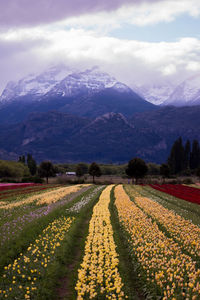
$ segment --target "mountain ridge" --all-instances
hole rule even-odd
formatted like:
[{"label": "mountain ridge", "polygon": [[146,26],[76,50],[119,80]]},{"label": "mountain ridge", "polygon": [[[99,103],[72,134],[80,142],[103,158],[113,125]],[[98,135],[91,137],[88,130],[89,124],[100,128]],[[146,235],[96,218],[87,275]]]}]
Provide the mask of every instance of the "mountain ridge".
[{"label": "mountain ridge", "polygon": [[[29,113],[34,112],[47,112],[53,110],[70,113],[78,116],[82,116],[94,118],[110,111],[122,113],[128,116],[137,112],[156,109],[154,105],[146,101],[129,88],[127,85],[118,81],[113,77],[106,73],[101,71],[96,67],[79,72],[66,71],[71,73],[66,76],[62,73],[58,81],[56,76],[60,74],[57,69],[50,72],[43,73],[34,77],[33,75],[23,79],[16,84],[10,83],[2,94],[0,104],[0,117],[1,123],[5,123],[9,124],[9,122],[16,123],[25,120]],[[38,93],[39,86],[41,88]]]},{"label": "mountain ridge", "polygon": [[56,111],[37,113],[33,113],[24,121],[17,125],[0,125],[0,155],[15,159],[17,155],[30,152],[39,161],[48,159],[54,162],[76,162],[81,161],[90,162],[94,161],[108,163],[125,163],[133,157],[138,156],[147,161],[162,163],[166,161],[173,143],[178,137],[182,136],[184,142],[188,139],[196,139],[200,140],[200,121],[197,117],[200,113],[200,106],[179,108],[173,107],[163,107],[156,111],[139,113],[130,118],[125,117],[123,114],[112,112],[101,115],[94,119],[86,117],[82,117]]}]

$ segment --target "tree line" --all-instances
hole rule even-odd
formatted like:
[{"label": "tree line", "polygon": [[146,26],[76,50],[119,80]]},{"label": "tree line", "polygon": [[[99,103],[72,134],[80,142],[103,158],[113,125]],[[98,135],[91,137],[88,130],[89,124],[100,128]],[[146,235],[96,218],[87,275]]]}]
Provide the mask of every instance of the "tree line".
[{"label": "tree line", "polygon": [[[198,141],[194,139],[191,143],[188,139],[184,145],[181,136],[172,145],[169,156],[166,163],[161,164],[160,166],[152,163],[146,164],[145,161],[137,157],[130,160],[127,165],[120,166],[106,165],[101,166],[95,162],[91,163],[90,165],[83,163],[76,164],[73,169],[75,172],[77,177],[80,178],[86,174],[92,175],[93,183],[95,182],[95,177],[100,177],[102,174],[107,175],[115,175],[119,172],[124,172],[123,174],[137,183],[139,179],[144,178],[147,174],[154,175],[160,175],[164,178],[169,177],[172,175],[189,175],[193,174],[200,177],[200,146]],[[41,178],[46,178],[47,184],[49,177],[64,174],[68,168],[68,164],[62,164],[54,165],[49,161],[43,161],[38,166],[32,155],[28,153],[27,155],[23,155],[19,157],[18,162],[0,161],[0,177],[10,178],[21,177],[25,181],[41,182]]]},{"label": "tree line", "polygon": [[169,167],[171,175],[172,174],[177,174],[190,175],[191,173],[195,174],[198,170],[200,167],[200,146],[198,140],[193,140],[192,143],[188,140],[186,141],[185,145],[183,144],[182,139],[181,137],[176,140],[172,146],[169,157],[167,163]]}]

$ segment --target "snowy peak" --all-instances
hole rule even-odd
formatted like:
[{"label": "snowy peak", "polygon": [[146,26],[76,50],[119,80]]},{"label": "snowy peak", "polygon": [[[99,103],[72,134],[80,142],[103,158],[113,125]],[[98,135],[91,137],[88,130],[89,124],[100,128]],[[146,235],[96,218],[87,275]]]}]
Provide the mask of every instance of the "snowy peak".
[{"label": "snowy peak", "polygon": [[44,72],[38,75],[39,74],[30,74],[17,82],[9,82],[3,92],[0,98],[0,101],[5,102],[9,101],[15,98],[26,96],[31,96],[31,100],[33,98],[37,98],[41,96],[46,94],[48,92],[61,80],[69,74],[73,72],[73,71],[68,68],[63,66],[58,66],[60,67],[51,67],[49,68]]},{"label": "snowy peak", "polygon": [[152,103],[156,105],[173,105],[177,106],[192,105],[200,105],[200,73],[187,79],[178,85],[176,86],[170,82],[164,82],[163,84],[143,85],[133,87],[134,91],[135,91],[147,101]]},{"label": "snowy peak", "polygon": [[168,83],[161,84],[145,85],[135,86],[133,89],[142,97],[147,101],[152,103],[156,105],[159,105],[166,101],[173,91],[175,87],[174,86],[173,84],[166,82]]},{"label": "snowy peak", "polygon": [[132,90],[125,85],[125,84],[118,82],[117,81],[114,77],[112,77],[108,74],[99,70],[100,69],[96,67],[91,69],[90,69],[83,72],[75,73],[70,74],[70,75],[65,78],[52,89],[48,95],[48,97],[51,93],[53,95],[68,96],[75,96],[84,93],[88,93],[86,94],[91,95],[100,91],[105,90],[103,89],[113,88],[119,91],[124,92],[130,91]]},{"label": "snowy peak", "polygon": [[0,102],[6,102],[14,100],[14,99],[26,96],[31,100],[41,100],[41,97],[45,96],[45,98],[53,96],[69,97],[74,96],[85,93],[89,95],[96,93],[105,89],[112,88],[120,92],[131,92],[130,88],[124,84],[117,81],[115,78],[104,72],[103,72],[97,67],[80,72],[70,69],[64,66],[60,66],[56,67],[52,67],[38,75],[36,74],[31,74],[23,78],[17,82],[9,82],[7,85],[0,98]]},{"label": "snowy peak", "polygon": [[184,81],[179,85],[177,86],[173,92],[169,97],[164,103],[165,105],[169,105],[169,104],[177,106],[190,105],[199,105],[200,103],[200,74],[198,74],[196,75],[191,77]]}]

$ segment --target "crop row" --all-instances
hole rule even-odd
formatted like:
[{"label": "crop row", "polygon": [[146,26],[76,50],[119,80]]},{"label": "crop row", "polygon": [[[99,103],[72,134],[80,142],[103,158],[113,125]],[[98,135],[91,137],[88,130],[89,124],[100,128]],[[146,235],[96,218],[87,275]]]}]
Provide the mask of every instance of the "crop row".
[{"label": "crop row", "polygon": [[32,186],[34,186],[38,184],[32,183],[18,183],[14,184],[16,183],[6,184],[2,184],[1,182],[0,187],[0,191],[7,190],[22,188]]},{"label": "crop row", "polygon": [[143,210],[160,224],[164,226],[164,227],[170,234],[183,248],[185,250],[193,256],[195,256],[199,261],[200,257],[200,228],[192,223],[190,220],[185,219],[171,210],[166,209],[161,205],[154,201],[146,197],[141,197],[140,193],[139,193],[133,189],[129,189],[131,197],[132,195],[135,201],[139,207],[143,209]]},{"label": "crop row", "polygon": [[149,185],[153,188],[160,191],[171,195],[184,200],[195,203],[200,204],[200,189],[195,188],[178,184],[179,185],[167,184],[162,185],[156,184],[152,185]]},{"label": "crop row", "polygon": [[0,195],[0,199],[5,200],[9,199],[9,198],[18,196],[19,194],[20,196],[24,195],[37,192],[44,191],[48,189],[49,190],[51,189],[60,187],[60,185],[38,185],[34,186],[28,187],[24,189],[25,188],[14,190],[6,190],[5,192],[1,192]]},{"label": "crop row", "polygon": [[26,205],[31,203],[36,202],[37,205],[49,204],[54,203],[58,201],[62,198],[70,194],[79,190],[84,186],[82,185],[77,185],[73,186],[70,186],[62,188],[57,189],[43,194],[38,194],[28,197],[23,200],[10,203],[2,205],[0,205],[0,209],[11,209],[19,206]]},{"label": "crop row", "polygon": [[191,257],[183,253],[181,246],[171,238],[167,237],[159,228],[157,224],[138,207],[133,203],[125,192],[122,186],[117,186],[115,190],[115,204],[117,208],[120,223],[122,224],[125,230],[129,235],[129,243],[132,254],[136,259],[140,266],[140,271],[138,275],[146,280],[148,286],[159,296],[164,297],[161,299],[197,299],[200,295],[200,287],[199,283],[200,279],[200,269],[197,268],[195,261],[193,261]]},{"label": "crop row", "polygon": [[54,259],[55,253],[61,242],[64,238],[72,223],[74,219],[73,217],[61,217],[48,225],[43,231],[41,235],[37,238],[33,244],[30,244],[25,254],[20,253],[19,257],[15,259],[13,263],[8,265],[4,267],[3,280],[0,286],[0,293],[1,297],[9,299],[31,299],[31,295],[37,294],[38,284],[44,274],[47,267]]},{"label": "crop row", "polygon": [[[4,211],[5,213],[4,219],[7,220],[0,227],[0,233],[1,237],[0,242],[0,247],[4,245],[5,243],[14,239],[18,236],[27,225],[45,216],[46,216],[52,212],[56,209],[65,205],[72,199],[77,195],[77,191],[76,193],[72,193],[67,195],[63,198],[56,202],[41,206],[42,207],[36,207],[36,208],[32,206],[31,207],[25,206],[20,207],[20,213],[16,215],[16,217],[13,216],[14,211]],[[76,208],[77,206],[81,208],[89,202],[98,192],[101,187],[97,187],[99,188],[96,188],[86,196],[84,194],[82,197],[82,205],[79,204],[80,201],[74,204]],[[10,220],[8,220],[8,216],[6,212],[10,212],[10,217],[14,217]],[[43,196],[44,198],[47,193],[44,193]],[[68,212],[73,211],[70,209],[68,209]],[[81,194],[82,190],[80,190]],[[76,212],[75,209],[74,212]]]},{"label": "crop row", "polygon": [[113,186],[108,186],[102,193],[97,204],[95,206],[93,210],[93,214],[89,224],[89,233],[86,241],[83,261],[78,272],[78,280],[76,285],[77,295],[77,299],[88,299],[86,298],[95,299],[124,299],[125,297],[122,289],[123,285],[118,269],[118,265],[119,261],[113,236],[113,231],[110,218],[109,204],[110,200],[110,193]]}]

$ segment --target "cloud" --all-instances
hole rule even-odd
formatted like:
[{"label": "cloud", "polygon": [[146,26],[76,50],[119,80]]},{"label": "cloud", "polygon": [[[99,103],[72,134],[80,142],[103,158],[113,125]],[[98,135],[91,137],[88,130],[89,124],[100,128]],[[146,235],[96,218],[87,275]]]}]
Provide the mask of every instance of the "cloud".
[{"label": "cloud", "polygon": [[1,90],[8,80],[15,80],[20,78],[28,73],[35,72],[39,72],[50,64],[58,64],[63,63],[73,67],[82,68],[82,69],[98,65],[103,69],[120,80],[132,86],[136,83],[154,83],[169,80],[177,83],[196,72],[200,70],[200,40],[193,38],[184,38],[174,42],[168,42],[153,43],[130,40],[123,40],[98,34],[94,31],[88,31],[81,29],[72,29],[67,31],[62,29],[42,28],[35,28],[31,30],[25,29],[12,30],[8,33],[4,33],[0,34],[0,48],[2,52],[3,58],[0,62],[0,69],[4,71],[0,73],[0,85]]},{"label": "cloud", "polygon": [[[0,0],[0,25],[5,27],[20,26],[30,26],[40,24],[49,23],[57,21],[73,16],[77,16],[88,13],[92,13],[102,11],[110,11],[115,10],[122,6],[126,5],[135,4],[141,4],[144,0],[114,0],[110,1],[106,0],[72,0],[61,0],[57,1],[53,0],[36,0],[32,1],[22,0]],[[150,3],[158,1],[156,0],[147,0],[146,1]]]},{"label": "cloud", "polygon": [[130,24],[142,27],[143,26],[154,25],[164,21],[166,23],[174,21],[178,17],[184,14],[194,18],[200,16],[200,4],[199,0],[161,0],[157,1],[150,1],[134,3],[132,1],[132,5],[128,6],[122,6],[114,11],[103,11],[93,14],[94,15],[88,14],[82,15],[78,17],[70,17],[60,22],[60,25],[67,26],[82,28],[93,28],[106,29],[108,32],[114,28],[122,27],[125,24]]},{"label": "cloud", "polygon": [[98,25],[100,26],[111,25],[116,27],[121,25],[119,24],[127,23],[139,26],[144,26],[161,22],[169,22],[174,20],[178,16],[182,14],[187,14],[193,17],[198,17],[200,14],[200,4],[199,0],[117,0],[83,0],[61,0],[57,1],[53,0],[36,0],[32,1],[22,0],[0,0],[0,22],[1,30],[6,28],[34,26],[64,21],[69,25],[78,26],[85,26],[85,27]]}]

